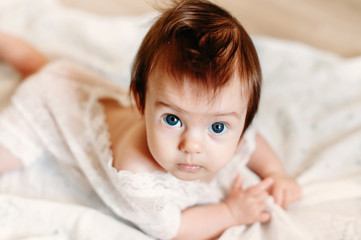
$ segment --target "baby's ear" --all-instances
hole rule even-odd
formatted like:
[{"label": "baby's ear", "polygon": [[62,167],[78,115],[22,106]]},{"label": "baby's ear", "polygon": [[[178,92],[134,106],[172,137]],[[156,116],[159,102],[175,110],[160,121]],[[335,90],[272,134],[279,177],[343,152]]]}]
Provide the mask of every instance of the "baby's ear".
[{"label": "baby's ear", "polygon": [[140,99],[139,94],[137,94],[133,91],[132,90],[132,95],[136,106],[138,110],[141,115],[144,115],[144,109],[142,107]]}]

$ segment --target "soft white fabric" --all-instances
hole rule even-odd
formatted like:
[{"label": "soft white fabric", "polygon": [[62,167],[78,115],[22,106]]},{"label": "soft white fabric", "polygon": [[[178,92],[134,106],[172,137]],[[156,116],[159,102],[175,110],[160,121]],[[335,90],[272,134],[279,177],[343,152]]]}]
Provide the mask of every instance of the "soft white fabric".
[{"label": "soft white fabric", "polygon": [[[105,98],[116,99],[123,107],[131,104],[127,90],[103,79],[95,74],[73,62],[56,61],[51,63],[38,73],[25,80],[19,87],[11,99],[11,103],[0,115],[0,143],[8,148],[28,166],[45,155],[49,161],[53,160],[61,168],[72,168],[80,173],[89,182],[90,187],[115,214],[120,217],[131,222],[151,236],[161,239],[172,239],[176,234],[179,226],[181,210],[194,205],[214,203],[221,201],[229,190],[236,175],[246,164],[255,148],[254,131],[248,129],[245,135],[245,143],[240,151],[213,180],[210,184],[198,181],[182,181],[169,174],[159,172],[153,173],[131,173],[127,171],[117,171],[112,167],[113,155],[110,148],[111,144],[102,106],[98,99]],[[46,197],[47,192],[43,192],[42,197]]]},{"label": "soft white fabric", "polygon": [[[261,60],[264,78],[264,85],[262,99],[256,125],[282,159],[288,172],[299,180],[304,192],[303,199],[285,211],[269,201],[272,220],[267,224],[254,224],[250,226],[237,226],[229,229],[222,235],[221,239],[271,240],[276,239],[311,239],[320,240],[359,239],[361,235],[361,100],[361,58],[345,59],[297,43],[261,37],[253,37]],[[38,161],[22,171],[10,173],[0,177],[0,239],[150,239],[135,228],[117,219],[93,191],[91,186],[81,173],[71,166],[60,167],[52,161],[47,160],[53,156],[43,154]],[[74,59],[94,69],[106,78],[126,86],[129,82],[129,68],[136,49],[153,15],[130,17],[106,17],[68,9],[61,6],[56,0],[1,0],[0,5],[0,29],[25,38],[52,58],[63,57]],[[6,67],[1,67],[0,89],[11,84],[10,78],[16,85],[17,76]],[[251,178],[251,172],[243,173]]]}]

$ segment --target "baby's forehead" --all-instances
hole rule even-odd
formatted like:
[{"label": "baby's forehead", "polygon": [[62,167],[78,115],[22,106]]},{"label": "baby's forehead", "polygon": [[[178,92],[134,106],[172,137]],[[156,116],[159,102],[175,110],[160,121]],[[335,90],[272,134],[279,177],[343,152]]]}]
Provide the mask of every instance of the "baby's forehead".
[{"label": "baby's forehead", "polygon": [[157,89],[160,91],[153,91],[149,97],[147,103],[156,108],[150,108],[157,112],[168,112],[175,114],[179,117],[190,120],[191,119],[198,121],[207,121],[217,117],[221,117],[230,121],[230,116],[234,120],[238,121],[244,119],[248,104],[248,101],[244,101],[239,93],[233,88],[229,88],[214,95],[201,93],[206,91],[198,91],[190,87],[185,87],[181,90],[174,87],[167,87],[163,89]]},{"label": "baby's forehead", "polygon": [[[206,85],[207,81],[201,81],[190,76],[186,75],[172,75],[165,71],[159,70],[150,74],[147,85],[147,94],[156,94],[156,97],[163,97],[168,99],[177,98],[180,100],[197,103],[204,105],[209,105],[218,104],[225,101],[229,103],[238,105],[245,102],[248,102],[249,95],[246,87],[242,85],[241,80],[236,73],[228,82],[221,86],[210,85]],[[233,98],[234,102],[231,102]]]},{"label": "baby's forehead", "polygon": [[191,91],[195,96],[200,95],[202,96],[205,95],[213,99],[217,97],[221,93],[230,91],[235,90],[239,90],[239,93],[243,95],[249,95],[246,81],[242,81],[237,72],[234,73],[227,81],[220,83],[215,79],[203,79],[208,77],[212,77],[211,75],[207,76],[198,77],[194,74],[183,73],[179,72],[175,73],[166,69],[158,67],[150,72],[147,82],[147,88],[159,88],[163,89],[166,88],[181,92],[187,91],[187,92]]}]

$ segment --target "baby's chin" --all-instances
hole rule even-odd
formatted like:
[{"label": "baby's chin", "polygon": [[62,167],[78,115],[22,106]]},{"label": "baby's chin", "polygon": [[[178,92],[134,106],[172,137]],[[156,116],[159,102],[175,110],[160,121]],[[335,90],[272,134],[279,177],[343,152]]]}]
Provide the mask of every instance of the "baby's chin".
[{"label": "baby's chin", "polygon": [[214,175],[215,174],[205,173],[204,170],[200,170],[199,172],[189,172],[178,170],[176,171],[171,171],[170,173],[175,177],[181,180],[186,181],[198,181],[209,182],[213,179]]}]

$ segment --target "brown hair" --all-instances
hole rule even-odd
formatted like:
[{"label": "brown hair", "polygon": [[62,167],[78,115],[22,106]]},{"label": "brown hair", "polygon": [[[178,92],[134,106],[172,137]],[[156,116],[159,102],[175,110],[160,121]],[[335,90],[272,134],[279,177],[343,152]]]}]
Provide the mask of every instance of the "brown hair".
[{"label": "brown hair", "polygon": [[175,6],[163,12],[145,36],[136,56],[132,68],[130,89],[136,100],[138,109],[144,114],[147,80],[150,72],[158,66],[165,66],[167,71],[180,82],[186,77],[216,92],[220,89],[238,72],[241,82],[248,92],[248,103],[244,129],[244,132],[251,123],[258,109],[261,87],[261,72],[257,54],[251,39],[239,22],[225,10],[205,0],[184,0],[175,2]]}]

